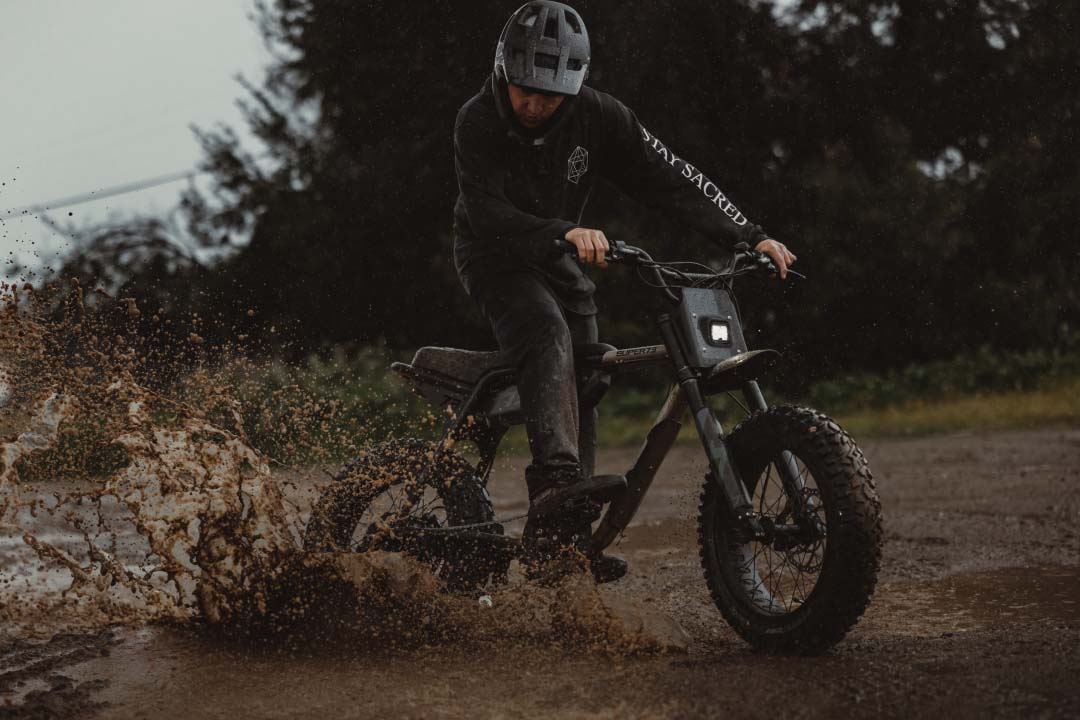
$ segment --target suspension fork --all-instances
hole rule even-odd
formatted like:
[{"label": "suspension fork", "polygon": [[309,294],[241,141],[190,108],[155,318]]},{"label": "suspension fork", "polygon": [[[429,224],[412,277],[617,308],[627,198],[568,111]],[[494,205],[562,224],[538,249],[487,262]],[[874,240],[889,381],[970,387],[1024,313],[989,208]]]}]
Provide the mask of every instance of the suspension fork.
[{"label": "suspension fork", "polygon": [[723,429],[706,403],[695,373],[688,365],[671,317],[665,313],[658,318],[659,327],[676,375],[676,380],[684,395],[708,461],[712,477],[719,486],[734,520],[739,528],[748,531],[752,536],[759,537],[763,534],[760,523],[754,514],[750,496],[730,458],[724,439]]},{"label": "suspension fork", "polygon": [[[788,496],[792,500],[796,513],[796,519],[802,520],[804,507],[803,492],[805,484],[799,470],[794,456],[789,450],[783,450],[779,459],[773,463]],[[743,384],[743,395],[751,412],[767,410],[768,406],[758,383],[754,379]]]}]

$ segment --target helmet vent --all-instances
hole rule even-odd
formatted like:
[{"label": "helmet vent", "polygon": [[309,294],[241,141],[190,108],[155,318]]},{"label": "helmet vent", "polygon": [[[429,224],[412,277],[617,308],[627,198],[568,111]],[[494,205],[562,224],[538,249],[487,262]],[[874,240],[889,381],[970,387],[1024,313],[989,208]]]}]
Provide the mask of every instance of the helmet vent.
[{"label": "helmet vent", "polygon": [[558,40],[558,22],[557,17],[549,17],[546,22],[543,36]]},{"label": "helmet vent", "polygon": [[535,25],[539,12],[538,10],[534,8],[531,13],[521,19],[520,24],[527,27],[532,27]]},{"label": "helmet vent", "polygon": [[558,66],[558,57],[553,55],[542,53],[537,53],[534,57],[534,63],[536,67],[547,69],[556,69]]},{"label": "helmet vent", "polygon": [[575,34],[582,34],[582,28],[578,18],[574,13],[568,10],[564,10],[564,15],[567,22]]},{"label": "helmet vent", "polygon": [[578,59],[573,58],[569,58],[567,62],[567,69],[571,71],[578,71],[582,69],[583,65],[582,61]]}]

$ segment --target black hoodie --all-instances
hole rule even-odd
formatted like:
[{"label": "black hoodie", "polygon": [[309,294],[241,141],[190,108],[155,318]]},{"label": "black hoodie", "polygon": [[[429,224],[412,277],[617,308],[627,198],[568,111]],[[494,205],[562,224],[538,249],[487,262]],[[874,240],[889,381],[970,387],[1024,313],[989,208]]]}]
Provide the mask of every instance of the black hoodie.
[{"label": "black hoodie", "polygon": [[454,146],[459,195],[454,211],[455,261],[459,275],[469,291],[487,276],[517,271],[533,272],[544,278],[568,312],[594,315],[593,284],[572,257],[552,255],[553,242],[577,225],[597,177],[603,177],[643,204],[663,211],[674,220],[730,244],[745,241],[752,246],[767,236],[762,229],[750,223],[700,170],[678,157],[642,126],[632,111],[612,96],[583,85],[579,96],[565,100],[553,118],[538,132],[528,132],[514,119],[505,88],[494,76],[459,110],[454,129]]}]

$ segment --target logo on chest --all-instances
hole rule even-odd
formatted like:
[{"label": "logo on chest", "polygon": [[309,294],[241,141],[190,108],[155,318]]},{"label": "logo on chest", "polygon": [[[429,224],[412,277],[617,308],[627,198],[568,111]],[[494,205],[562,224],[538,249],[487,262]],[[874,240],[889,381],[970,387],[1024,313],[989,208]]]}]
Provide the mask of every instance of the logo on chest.
[{"label": "logo on chest", "polygon": [[567,179],[571,182],[577,184],[581,178],[588,171],[588,151],[581,146],[577,146],[570,155],[568,161],[568,168]]}]

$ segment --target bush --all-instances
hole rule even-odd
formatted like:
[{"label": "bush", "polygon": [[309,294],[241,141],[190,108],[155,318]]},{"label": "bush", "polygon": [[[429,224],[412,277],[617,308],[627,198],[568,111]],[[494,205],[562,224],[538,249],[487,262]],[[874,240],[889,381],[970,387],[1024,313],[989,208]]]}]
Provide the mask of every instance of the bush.
[{"label": "bush", "polygon": [[[216,372],[216,380],[197,380],[198,374],[184,382],[190,395],[192,388],[220,388],[224,383],[234,388],[245,433],[254,446],[270,457],[286,464],[336,462],[352,456],[366,444],[401,435],[436,436],[442,425],[434,410],[388,368],[393,360],[402,359],[381,346],[369,346],[350,353],[339,348],[328,354],[311,356],[299,367],[277,361],[258,366],[241,363]],[[849,375],[814,384],[805,397],[786,398],[766,386],[765,394],[772,404],[792,401],[811,405],[835,416],[872,408],[895,407],[913,401],[929,401],[988,393],[1035,390],[1056,379],[1080,377],[1080,339],[1074,337],[1060,348],[1004,353],[985,348],[950,359],[910,366],[885,374]],[[600,407],[600,444],[632,444],[642,441],[668,390],[664,377],[659,373],[644,387],[616,384]],[[730,429],[744,413],[737,404],[719,396],[713,404],[724,427]],[[196,407],[213,408],[213,400],[205,397],[190,399]],[[227,418],[213,418],[227,424]]]},{"label": "bush", "polygon": [[866,408],[879,408],[915,400],[923,400],[991,392],[1022,391],[1039,389],[1052,379],[1071,378],[1080,375],[1080,335],[1073,335],[1059,347],[1050,349],[1036,349],[1017,352],[998,352],[985,346],[972,353],[962,354],[950,359],[909,366],[883,374],[867,374],[847,375],[814,384],[805,399],[812,405],[836,413]]}]

